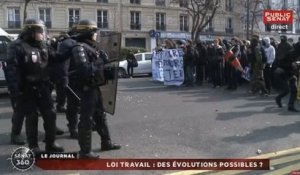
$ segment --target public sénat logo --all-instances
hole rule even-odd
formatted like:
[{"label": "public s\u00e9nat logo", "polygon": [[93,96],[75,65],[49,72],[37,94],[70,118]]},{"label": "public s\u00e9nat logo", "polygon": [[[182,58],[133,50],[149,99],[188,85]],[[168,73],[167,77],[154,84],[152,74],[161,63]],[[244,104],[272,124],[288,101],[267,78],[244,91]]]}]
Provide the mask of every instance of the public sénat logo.
[{"label": "public s\u00e9nat logo", "polygon": [[292,31],[293,21],[293,10],[264,10],[263,13],[263,21],[265,25],[270,25],[271,30],[279,31],[278,30]]},{"label": "public s\u00e9nat logo", "polygon": [[14,169],[18,170],[23,172],[28,170],[31,169],[35,162],[35,158],[34,153],[28,148],[24,147],[20,147],[13,151],[14,152],[10,155],[12,156],[9,158]]}]

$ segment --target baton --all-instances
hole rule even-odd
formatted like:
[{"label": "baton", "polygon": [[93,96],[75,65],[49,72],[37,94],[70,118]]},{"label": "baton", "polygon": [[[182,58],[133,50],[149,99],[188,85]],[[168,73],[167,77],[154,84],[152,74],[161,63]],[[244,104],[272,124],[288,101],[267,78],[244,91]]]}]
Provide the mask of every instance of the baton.
[{"label": "baton", "polygon": [[67,86],[66,86],[69,91],[79,100],[77,101],[81,101],[80,97],[73,91],[71,87],[70,88],[68,84]]}]

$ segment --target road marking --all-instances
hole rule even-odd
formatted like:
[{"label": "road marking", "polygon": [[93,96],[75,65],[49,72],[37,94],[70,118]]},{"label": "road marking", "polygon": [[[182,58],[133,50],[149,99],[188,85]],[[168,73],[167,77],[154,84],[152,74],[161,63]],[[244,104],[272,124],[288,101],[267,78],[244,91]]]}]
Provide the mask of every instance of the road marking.
[{"label": "road marking", "polygon": [[[290,173],[294,170],[299,170],[300,168],[300,147],[296,147],[298,148],[295,148],[279,151],[263,154],[257,156],[251,157],[248,158],[251,159],[270,159],[270,167],[274,167],[275,165],[275,170],[268,172],[270,174],[285,174]],[[210,172],[214,174],[215,175],[227,175],[244,173],[252,171],[253,170],[241,170],[223,171],[203,170],[191,170],[193,171],[188,170],[190,171],[182,171],[173,173],[165,174],[168,175],[192,175],[206,173],[210,174]],[[279,164],[291,162],[299,160],[299,162],[297,162],[291,165],[276,170],[276,165],[281,165]]]},{"label": "road marking", "polygon": [[122,88],[118,89],[122,91],[123,90],[142,90],[151,89],[166,88],[166,86],[149,86],[151,87],[147,86],[149,87],[138,87],[126,88]]}]

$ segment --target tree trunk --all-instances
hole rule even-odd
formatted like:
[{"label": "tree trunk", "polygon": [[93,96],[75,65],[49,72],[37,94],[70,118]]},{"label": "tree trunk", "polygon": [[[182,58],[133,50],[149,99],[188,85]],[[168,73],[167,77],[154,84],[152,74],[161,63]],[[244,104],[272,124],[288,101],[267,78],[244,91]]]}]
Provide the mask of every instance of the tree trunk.
[{"label": "tree trunk", "polygon": [[27,7],[28,5],[31,0],[25,0],[24,9],[23,18],[24,16],[23,20],[23,24],[24,24],[27,18]]}]

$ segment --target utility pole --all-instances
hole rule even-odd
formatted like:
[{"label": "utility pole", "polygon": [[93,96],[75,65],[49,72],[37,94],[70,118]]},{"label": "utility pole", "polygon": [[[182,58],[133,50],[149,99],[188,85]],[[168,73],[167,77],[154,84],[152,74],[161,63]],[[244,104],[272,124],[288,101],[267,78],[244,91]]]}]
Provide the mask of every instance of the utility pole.
[{"label": "utility pole", "polygon": [[251,39],[249,37],[249,28],[250,14],[250,9],[249,0],[247,0],[246,3],[246,14],[247,12],[246,17],[246,34],[247,40]]}]

